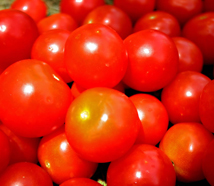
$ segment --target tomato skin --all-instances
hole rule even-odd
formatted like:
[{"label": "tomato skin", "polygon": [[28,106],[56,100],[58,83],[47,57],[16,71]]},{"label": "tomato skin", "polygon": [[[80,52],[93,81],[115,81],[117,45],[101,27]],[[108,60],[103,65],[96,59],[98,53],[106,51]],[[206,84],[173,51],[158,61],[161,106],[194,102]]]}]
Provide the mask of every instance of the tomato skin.
[{"label": "tomato skin", "polygon": [[81,26],[71,33],[66,43],[65,48],[65,64],[68,72],[71,78],[77,83],[84,88],[89,88],[102,86],[111,88],[117,85],[122,79],[127,69],[128,61],[127,53],[124,46],[123,41],[119,35],[112,29],[106,25],[93,23]]},{"label": "tomato skin", "polygon": [[0,74],[10,65],[15,62],[19,60],[26,59],[30,58],[30,54],[32,46],[39,34],[38,29],[34,20],[29,16],[25,13],[18,10],[10,9],[0,10],[0,43],[1,53]]},{"label": "tomato skin", "polygon": [[213,0],[204,0],[203,3],[203,11],[206,12],[214,11],[214,5]]},{"label": "tomato skin", "polygon": [[5,125],[16,134],[25,137],[40,137],[49,133],[56,129],[64,124],[66,114],[69,106],[72,100],[72,98],[69,86],[61,79],[49,65],[41,61],[36,60],[32,59],[27,59],[16,62],[9,67],[1,74],[0,79],[0,118],[3,124]]},{"label": "tomato skin", "polygon": [[164,87],[176,76],[178,68],[178,52],[176,47],[171,38],[165,34],[157,30],[147,29],[148,30],[143,30],[130,35],[124,40],[124,44],[126,48],[128,55],[129,61],[127,70],[125,75],[123,81],[127,86],[133,89],[144,92],[149,92],[156,91]]},{"label": "tomato skin", "polygon": [[154,146],[146,144],[142,144],[138,145],[134,145],[127,154],[117,160],[111,162],[108,168],[107,173],[107,185],[110,186],[127,185],[132,186],[136,185],[142,186],[140,185],[155,186],[153,185],[159,186],[163,185],[170,186],[174,186],[176,179],[175,171],[171,162],[169,158],[158,148]]},{"label": "tomato skin", "polygon": [[59,185],[62,186],[78,186],[76,185],[81,186],[86,186],[84,185],[91,186],[100,186],[102,185],[97,182],[93,180],[86,178],[74,178],[69,180],[68,180],[64,182],[61,184]]},{"label": "tomato skin", "polygon": [[87,160],[95,162],[102,163],[108,162],[116,159],[120,157],[124,154],[131,148],[135,141],[137,137],[140,124],[136,108],[129,98],[125,94],[113,89],[101,87],[97,87],[86,90],[79,95],[71,104],[68,110],[66,118],[65,127],[65,131],[68,141],[72,147],[77,153],[81,157]]},{"label": "tomato skin", "polygon": [[7,168],[4,172],[0,177],[0,180],[1,186],[16,185],[28,185],[37,186],[35,185],[44,186],[53,186],[52,180],[51,179],[47,172],[39,166],[33,163],[25,162],[18,162],[20,163],[16,163],[9,166]]},{"label": "tomato skin", "polygon": [[202,169],[202,159],[204,152],[208,145],[214,137],[212,133],[206,129],[203,125],[199,123],[189,122],[183,123],[178,123],[170,128],[165,134],[159,145],[159,147],[170,159],[173,162],[176,173],[177,180],[183,182],[191,182],[198,181],[204,179],[204,175]]},{"label": "tomato skin", "polygon": [[154,11],[146,14],[139,19],[138,20],[135,25],[134,28],[134,32],[139,32],[137,31],[148,29],[153,29],[158,30],[172,37],[180,36],[181,32],[181,29],[179,23],[176,18],[172,15],[166,12],[162,11]]}]

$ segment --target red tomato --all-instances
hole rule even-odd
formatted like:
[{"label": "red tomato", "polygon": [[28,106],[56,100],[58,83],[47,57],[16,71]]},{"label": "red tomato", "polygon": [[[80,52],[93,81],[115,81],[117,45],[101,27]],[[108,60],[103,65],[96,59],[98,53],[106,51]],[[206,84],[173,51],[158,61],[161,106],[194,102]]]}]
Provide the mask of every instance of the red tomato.
[{"label": "red tomato", "polygon": [[173,163],[177,178],[178,181],[187,182],[191,182],[198,181],[204,179],[204,175],[202,169],[202,160],[204,152],[208,145],[214,137],[212,133],[207,130],[204,126],[199,123],[194,123],[188,122],[186,123],[178,123],[170,128],[165,134],[159,145],[160,149],[163,150]]},{"label": "red tomato", "polygon": [[156,9],[159,10],[167,12],[174,16],[178,21],[181,25],[183,25],[189,20],[195,16],[201,13],[203,8],[203,4],[202,0],[164,0],[157,0],[156,3]]},{"label": "red tomato", "polygon": [[128,14],[131,19],[132,19],[133,23],[137,21],[140,17],[149,12],[153,11],[155,7],[155,0],[114,0],[113,3],[116,6]]},{"label": "red tomato", "polygon": [[134,104],[137,109],[138,113],[141,123],[141,129],[140,129],[136,143],[144,143],[153,145],[157,145],[160,141],[164,135],[168,128],[169,121],[168,114],[165,108],[161,102],[155,97],[151,95],[147,94],[137,93],[139,94],[132,95],[130,98],[131,100]]},{"label": "red tomato", "polygon": [[179,65],[178,72],[187,71],[187,70],[201,72],[203,67],[203,56],[201,51],[197,45],[188,39],[187,39],[183,37],[174,37],[172,38],[178,50],[179,58]]},{"label": "red tomato", "polygon": [[89,12],[98,7],[105,4],[105,1],[103,0],[61,0],[60,3],[60,12],[68,14],[74,18],[79,25],[81,25],[83,21]]},{"label": "red tomato", "polygon": [[65,130],[68,141],[73,148],[78,154],[81,157],[90,161],[102,163],[111,161],[117,159],[123,155],[131,148],[135,141],[137,137],[140,124],[137,111],[134,105],[128,97],[124,94],[116,90],[108,88],[96,87],[97,88],[92,88],[85,91],[75,99],[71,104],[67,113],[65,125]]},{"label": "red tomato", "polygon": [[0,130],[0,153],[1,151],[0,156],[0,176],[2,172],[6,169],[9,164],[10,160],[10,156],[12,155],[11,153],[11,149],[8,137],[6,135],[3,131]]},{"label": "red tomato", "polygon": [[56,29],[60,29],[67,30],[71,32],[77,28],[77,24],[76,22],[70,15],[62,13],[56,13],[42,19],[37,23],[38,29],[40,33],[41,34],[46,31]]},{"label": "red tomato", "polygon": [[203,11],[206,12],[214,11],[214,5],[213,0],[203,0]]},{"label": "red tomato", "polygon": [[111,5],[102,5],[104,6],[100,6],[91,11],[86,17],[83,22],[83,24],[100,23],[111,27],[112,28],[120,35],[122,39],[125,39],[128,35],[132,33],[132,22],[129,16],[119,8],[115,6]]},{"label": "red tomato", "polygon": [[213,50],[214,46],[214,12],[205,12],[207,13],[202,13],[194,17],[185,24],[183,28],[182,35],[193,42],[201,49],[204,59],[204,64],[214,64],[214,54]]},{"label": "red tomato", "polygon": [[16,134],[21,136],[28,137],[39,137],[47,134],[51,132],[64,124],[66,114],[69,106],[72,100],[70,89],[68,85],[61,79],[49,65],[41,61],[30,59],[22,60],[15,63],[9,67],[1,74],[0,79],[0,118],[3,124],[4,124]]},{"label": "red tomato", "polygon": [[175,186],[176,178],[175,171],[171,162],[169,158],[158,148],[154,146],[146,144],[142,144],[138,145],[134,145],[129,152],[122,157],[117,160],[111,162],[107,171],[107,185],[110,186],[128,185],[132,186],[133,185],[140,186],[144,185],[149,186],[164,186]]},{"label": "red tomato", "polygon": [[4,10],[0,10],[0,46],[1,50],[0,55],[1,55],[0,70],[0,74],[10,65],[15,62],[19,60],[30,58],[30,54],[32,46],[39,34],[35,21],[29,16],[25,13],[18,10],[6,9]]},{"label": "red tomato", "polygon": [[127,70],[125,75],[123,81],[129,87],[139,91],[150,92],[158,90],[164,87],[176,76],[178,68],[178,52],[176,47],[174,43],[171,38],[162,32],[150,29],[146,29],[148,30],[143,30],[133,34],[129,36],[124,40],[124,44],[127,50],[129,61]]},{"label": "red tomato", "polygon": [[73,178],[71,179],[66,181],[59,185],[62,186],[87,186],[85,185],[90,186],[100,186],[102,185],[97,182],[88,178]]},{"label": "red tomato", "polygon": [[51,30],[47,31],[39,36],[34,43],[32,49],[31,54],[31,58],[43,61],[50,65],[62,78],[66,83],[68,83],[72,81],[71,77],[69,76],[65,66],[64,60],[64,56],[65,44],[70,34],[70,31],[66,30],[57,29],[55,30]]},{"label": "red tomato", "polygon": [[102,24],[92,24],[83,25],[71,33],[66,43],[65,48],[65,63],[69,74],[73,80],[81,86],[85,88],[90,88],[100,86],[107,87],[111,88],[117,85],[122,79],[126,71],[128,63],[128,59],[126,51],[123,42],[121,38],[114,30],[107,26]]},{"label": "red tomato", "polygon": [[52,180],[51,179],[47,172],[39,166],[33,163],[25,162],[19,162],[21,163],[16,163],[9,166],[7,168],[4,172],[0,177],[0,180],[1,186],[17,185],[28,186],[26,185],[37,186],[53,186]]},{"label": "red tomato", "polygon": [[35,22],[38,22],[45,17],[46,17],[47,13],[47,7],[46,3],[42,0],[16,0],[11,4],[10,8],[19,10],[24,12],[33,18]]},{"label": "red tomato", "polygon": [[209,130],[214,133],[214,95],[214,80],[212,80],[206,85],[202,91],[201,96],[200,94],[199,110],[200,118],[203,125]]},{"label": "red tomato", "polygon": [[178,74],[172,82],[165,87],[164,87],[162,92],[161,95],[161,100],[167,111],[169,115],[169,120],[174,124],[180,122],[199,122],[200,124],[199,108],[199,104],[200,96],[205,85],[209,83],[211,80],[206,76],[201,73],[193,71],[186,71]]},{"label": "red tomato", "polygon": [[137,32],[141,30],[150,29],[158,30],[170,36],[171,37],[180,36],[181,30],[180,26],[176,18],[170,14],[166,12],[160,11],[154,11],[146,14],[139,19],[138,20],[135,25],[134,28],[134,32]]}]

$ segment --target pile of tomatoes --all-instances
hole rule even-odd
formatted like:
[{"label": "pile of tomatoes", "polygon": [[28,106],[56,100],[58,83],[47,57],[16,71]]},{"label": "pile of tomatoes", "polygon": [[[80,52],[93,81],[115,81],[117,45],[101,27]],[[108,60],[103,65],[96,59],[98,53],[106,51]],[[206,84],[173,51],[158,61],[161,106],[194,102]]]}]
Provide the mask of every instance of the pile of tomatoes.
[{"label": "pile of tomatoes", "polygon": [[58,13],[48,14],[48,8],[46,2],[41,0],[15,0],[8,9],[0,10],[0,186],[18,185],[27,186],[51,186],[55,185],[64,186],[97,186],[101,185],[116,186],[171,186],[214,185],[214,67],[214,0],[208,0],[116,0],[112,1],[96,0],[60,0]]}]

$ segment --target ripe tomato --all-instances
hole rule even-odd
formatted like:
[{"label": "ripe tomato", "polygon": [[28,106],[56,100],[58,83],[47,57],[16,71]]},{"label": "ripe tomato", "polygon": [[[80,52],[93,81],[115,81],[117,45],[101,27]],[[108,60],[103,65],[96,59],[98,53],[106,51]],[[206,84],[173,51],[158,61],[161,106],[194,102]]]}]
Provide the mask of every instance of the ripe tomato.
[{"label": "ripe tomato", "polygon": [[209,83],[211,81],[208,77],[201,73],[193,71],[185,71],[178,74],[173,81],[163,88],[163,90],[161,94],[161,100],[167,111],[169,116],[169,120],[174,124],[180,122],[199,122],[200,124],[199,108],[199,104],[200,96],[205,85]]},{"label": "ripe tomato", "polygon": [[97,87],[86,90],[82,93],[75,99],[74,99],[69,108],[67,113],[65,125],[65,131],[68,141],[72,147],[78,154],[81,157],[90,161],[102,163],[111,161],[116,159],[120,157],[126,153],[131,147],[134,143],[137,137],[140,125],[137,111],[134,105],[131,101],[125,94],[113,89],[101,87]]},{"label": "ripe tomato", "polygon": [[39,137],[47,134],[64,124],[66,114],[69,106],[72,100],[70,89],[68,85],[61,79],[49,65],[41,61],[36,60],[32,59],[25,59],[17,62],[8,67],[0,76],[0,118],[3,124],[7,126],[10,129],[16,134],[25,137]]},{"label": "ripe tomato", "polygon": [[198,181],[204,179],[204,175],[202,169],[202,160],[204,152],[208,145],[214,137],[212,133],[205,128],[201,123],[195,123],[187,122],[185,123],[178,123],[170,128],[165,134],[163,138],[160,143],[159,147],[170,159],[173,163],[177,178],[178,181],[187,182],[191,182]]},{"label": "ripe tomato", "polygon": [[126,48],[128,55],[129,61],[127,70],[125,75],[123,81],[129,87],[136,90],[146,92],[150,92],[158,90],[164,87],[176,76],[178,68],[178,52],[176,47],[174,43],[170,37],[163,33],[157,30],[147,29],[148,30],[143,30],[130,35],[124,40],[124,44]]},{"label": "ripe tomato", "polygon": [[26,59],[30,58],[31,49],[34,42],[38,36],[39,34],[38,29],[34,20],[29,16],[25,13],[18,10],[10,9],[6,9],[4,10],[0,10],[0,46],[1,50],[0,53],[1,57],[0,68],[0,74],[10,65],[15,62],[19,60]]},{"label": "ripe tomato", "polygon": [[88,178],[73,178],[71,179],[66,181],[59,185],[62,186],[87,186],[85,185],[90,186],[100,186],[102,185],[97,182]]},{"label": "ripe tomato", "polygon": [[136,23],[134,27],[134,32],[137,32],[141,30],[150,29],[158,30],[170,36],[171,37],[180,36],[181,30],[179,23],[176,18],[172,15],[166,12],[160,11],[152,11],[154,12],[150,12],[141,17]]},{"label": "ripe tomato", "polygon": [[25,186],[29,185],[36,186],[53,186],[52,180],[51,179],[47,172],[39,166],[33,163],[25,162],[19,162],[21,163],[16,163],[9,166],[7,168],[0,177],[0,180],[1,186],[18,185],[22,186],[21,185]]},{"label": "ripe tomato", "polygon": [[108,168],[107,173],[107,185],[109,186],[128,185],[132,186],[136,185],[142,186],[140,185],[153,186],[162,186],[164,183],[164,186],[175,186],[176,178],[175,171],[171,162],[169,158],[158,148],[154,146],[146,144],[142,144],[138,145],[134,145],[129,151],[129,152],[122,157],[116,160],[111,162]]},{"label": "ripe tomato", "polygon": [[214,5],[213,0],[203,0],[203,11],[206,12],[214,11]]},{"label": "ripe tomato", "polygon": [[71,33],[66,43],[65,48],[65,64],[69,74],[73,80],[81,86],[85,88],[90,88],[100,86],[109,87],[111,88],[117,85],[122,79],[126,71],[128,63],[128,59],[126,51],[123,42],[121,38],[114,30],[107,26],[102,24],[96,24],[94,23],[81,26]]}]

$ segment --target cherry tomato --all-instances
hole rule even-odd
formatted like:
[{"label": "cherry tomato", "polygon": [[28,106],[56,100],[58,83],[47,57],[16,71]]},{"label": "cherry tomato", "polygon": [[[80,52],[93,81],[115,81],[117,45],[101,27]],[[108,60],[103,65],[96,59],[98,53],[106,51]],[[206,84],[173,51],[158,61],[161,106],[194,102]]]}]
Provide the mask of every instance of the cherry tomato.
[{"label": "cherry tomato", "polygon": [[25,59],[17,62],[8,67],[0,76],[0,118],[3,124],[5,125],[16,134],[25,137],[39,137],[47,134],[64,124],[66,114],[69,106],[72,100],[70,89],[68,85],[61,79],[49,65],[41,61],[36,60],[32,59]]},{"label": "cherry tomato", "polygon": [[147,29],[148,30],[143,30],[130,35],[124,40],[124,44],[127,50],[129,61],[127,70],[125,75],[122,81],[126,84],[131,88],[139,91],[148,92],[156,91],[164,87],[176,76],[178,68],[178,52],[176,47],[174,43],[170,37],[163,33],[157,30]]},{"label": "cherry tomato", "polygon": [[37,23],[38,29],[40,33],[41,34],[46,31],[56,29],[60,29],[67,30],[71,32],[77,28],[78,26],[75,20],[70,15],[62,13],[56,13],[42,19]]},{"label": "cherry tomato", "polygon": [[18,10],[8,9],[4,9],[6,10],[0,10],[0,46],[1,50],[0,55],[1,55],[0,70],[0,74],[10,65],[15,62],[19,60],[30,58],[30,54],[32,46],[39,34],[35,21],[29,16],[25,13]]},{"label": "cherry tomato", "polygon": [[137,93],[139,94],[135,94],[130,97],[131,100],[134,104],[137,109],[138,113],[141,123],[141,129],[140,129],[136,143],[144,143],[153,145],[157,145],[160,141],[164,135],[168,128],[169,121],[168,114],[165,108],[161,102],[155,97],[151,95],[147,94]]},{"label": "cherry tomato", "polygon": [[137,31],[148,29],[153,29],[158,30],[170,36],[171,37],[180,36],[181,33],[181,29],[179,23],[175,17],[170,14],[166,12],[160,11],[152,11],[154,12],[150,12],[141,17],[136,23],[134,27],[134,32],[139,32]]},{"label": "cherry tomato", "polygon": [[163,138],[160,143],[159,148],[164,151],[173,163],[174,164],[174,168],[176,172],[176,176],[178,181],[187,182],[191,182],[198,181],[204,179],[204,175],[202,169],[202,160],[204,152],[208,145],[214,137],[212,133],[205,128],[201,123],[195,123],[188,122],[184,123],[178,123],[170,128],[165,134]]},{"label": "cherry tomato", "polygon": [[126,71],[128,63],[128,59],[126,51],[123,42],[121,38],[114,30],[107,26],[102,24],[95,23],[81,26],[71,33],[66,43],[65,48],[65,64],[69,74],[73,80],[81,86],[85,88],[90,88],[99,86],[108,87],[112,88],[118,84],[122,79]]},{"label": "cherry tomato", "polygon": [[10,7],[12,9],[16,9],[24,12],[33,18],[35,22],[39,22],[42,19],[47,16],[47,7],[46,3],[42,0],[14,0]]},{"label": "cherry tomato", "polygon": [[165,87],[164,86],[163,90],[161,94],[161,100],[167,111],[169,116],[169,120],[174,124],[180,122],[199,122],[200,124],[199,108],[199,104],[200,96],[205,85],[209,83],[211,81],[208,77],[201,73],[193,71],[186,71],[179,73],[172,82]]},{"label": "cherry tomato", "polygon": [[98,7],[105,4],[105,1],[103,0],[61,0],[60,3],[60,11],[61,13],[65,13],[73,17],[79,25],[81,25],[83,21],[89,12]]},{"label": "cherry tomato", "polygon": [[9,166],[7,168],[0,177],[0,180],[1,186],[17,185],[21,185],[25,186],[29,185],[36,186],[53,186],[52,180],[51,179],[47,172],[39,166],[33,163],[27,162],[18,162],[20,163],[16,163]]},{"label": "cherry tomato", "polygon": [[59,185],[62,186],[78,186],[76,185],[81,186],[87,186],[85,185],[90,186],[100,186],[102,185],[97,182],[88,178],[73,178],[71,179],[66,181]]},{"label": "cherry tomato", "polygon": [[214,5],[213,0],[203,0],[203,11],[206,12],[214,11]]},{"label": "cherry tomato", "polygon": [[175,186],[176,177],[174,168],[169,158],[158,148],[154,146],[146,144],[141,144],[139,145],[134,145],[127,154],[117,160],[111,162],[108,168],[107,173],[107,185],[110,186],[126,185],[135,186],[133,185],[139,186],[143,185],[152,186],[162,186],[163,184],[166,186]]},{"label": "cherry tomato", "polygon": [[95,87],[87,90],[83,92],[75,99],[74,99],[69,108],[67,113],[65,125],[65,131],[68,141],[72,147],[77,153],[81,157],[90,161],[101,163],[108,162],[117,159],[123,155],[131,148],[135,141],[137,137],[140,124],[137,111],[134,105],[131,101],[125,94],[113,89],[101,87]]},{"label": "cherry tomato", "polygon": [[182,35],[193,42],[199,47],[202,52],[204,59],[204,64],[214,64],[214,54],[213,50],[214,46],[214,12],[205,12],[207,13],[202,13],[194,17],[185,24],[183,28]]},{"label": "cherry tomato", "polygon": [[69,76],[64,63],[64,56],[65,44],[70,34],[70,31],[66,30],[56,29],[55,30],[51,30],[47,31],[39,36],[34,43],[32,49],[31,54],[31,58],[43,61],[50,65],[62,78],[66,83],[68,83],[72,81],[71,77]]}]

